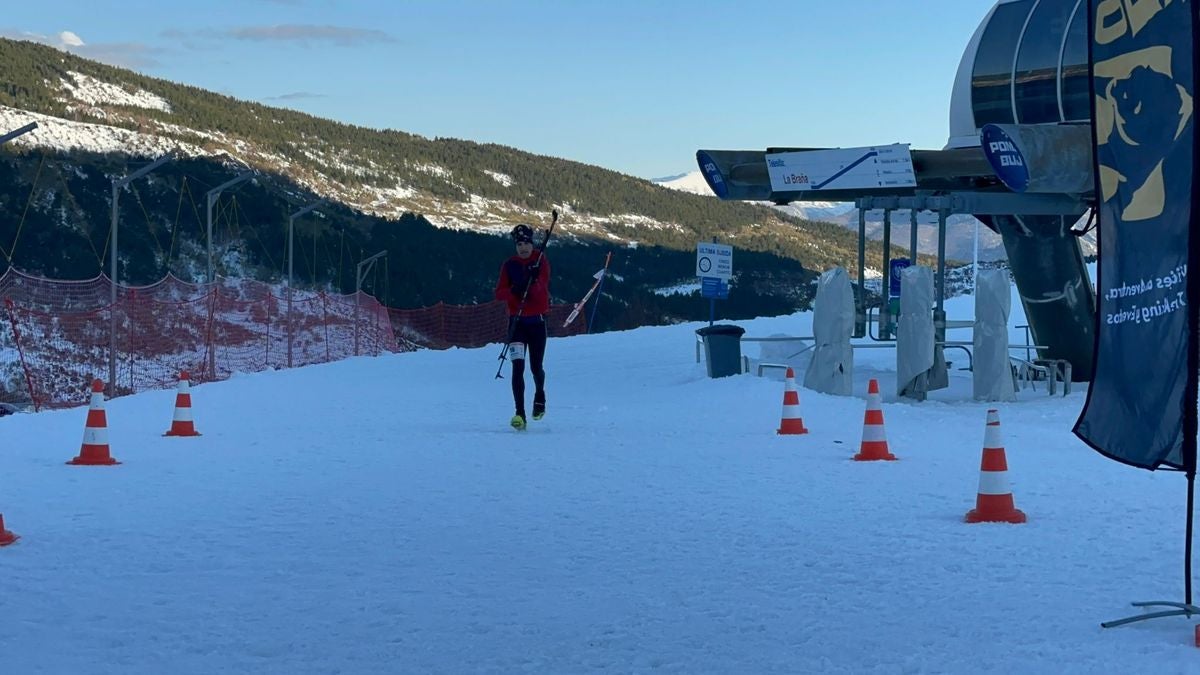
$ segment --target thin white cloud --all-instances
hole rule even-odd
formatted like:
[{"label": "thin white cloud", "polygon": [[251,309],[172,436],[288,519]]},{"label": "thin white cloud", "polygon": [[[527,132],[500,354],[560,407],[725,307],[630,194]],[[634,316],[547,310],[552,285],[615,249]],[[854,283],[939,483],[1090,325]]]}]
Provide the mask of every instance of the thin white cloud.
[{"label": "thin white cloud", "polygon": [[74,32],[64,31],[54,36],[48,36],[37,33],[8,28],[0,28],[0,37],[4,37],[17,40],[30,41],[63,49],[72,46],[81,46],[84,42]]},{"label": "thin white cloud", "polygon": [[267,100],[277,100],[284,101],[323,98],[327,98],[326,94],[303,91],[299,91],[297,92],[292,92],[276,96],[267,97]]},{"label": "thin white cloud", "polygon": [[165,50],[143,43],[88,43],[75,31],[63,30],[52,37],[27,31],[7,29],[0,29],[0,36],[21,40],[37,42],[90,59],[116,66],[131,68],[150,68],[158,65],[157,55]]},{"label": "thin white cloud", "polygon": [[326,42],[339,46],[353,46],[362,44],[395,41],[390,35],[380,30],[327,25],[291,24],[281,24],[270,26],[248,26],[229,30],[227,35],[236,39],[250,41],[285,41],[305,43]]}]

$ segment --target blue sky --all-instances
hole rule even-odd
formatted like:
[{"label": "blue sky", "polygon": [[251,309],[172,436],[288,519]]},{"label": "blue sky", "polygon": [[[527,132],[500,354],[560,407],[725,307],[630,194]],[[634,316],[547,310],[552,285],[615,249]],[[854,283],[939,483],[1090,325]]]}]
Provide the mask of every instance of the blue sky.
[{"label": "blue sky", "polygon": [[198,3],[129,0],[98,10],[96,1],[46,0],[8,3],[0,13],[0,35],[34,37],[87,56],[163,78],[353,124],[501,144],[596,165],[647,178],[692,171],[697,148],[763,148],[769,145],[828,147],[905,141],[923,149],[945,144],[950,91],[961,53],[993,0],[795,0],[791,2],[679,0],[538,1],[412,0],[208,0]]}]

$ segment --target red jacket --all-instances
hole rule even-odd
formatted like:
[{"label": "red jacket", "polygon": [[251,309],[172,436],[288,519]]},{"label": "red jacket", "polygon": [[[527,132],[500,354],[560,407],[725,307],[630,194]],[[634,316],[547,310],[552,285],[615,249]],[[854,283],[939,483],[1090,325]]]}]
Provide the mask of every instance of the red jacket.
[{"label": "red jacket", "polygon": [[[539,255],[536,250],[528,258],[523,259],[515,255],[511,257],[501,266],[499,278],[494,293],[496,299],[507,302],[508,314],[512,316],[516,315],[521,301],[521,293],[529,274],[528,270],[539,260]],[[540,260],[540,271],[530,287],[520,316],[537,316],[545,314],[549,311],[549,292],[548,288],[551,269],[548,257],[541,255]]]}]

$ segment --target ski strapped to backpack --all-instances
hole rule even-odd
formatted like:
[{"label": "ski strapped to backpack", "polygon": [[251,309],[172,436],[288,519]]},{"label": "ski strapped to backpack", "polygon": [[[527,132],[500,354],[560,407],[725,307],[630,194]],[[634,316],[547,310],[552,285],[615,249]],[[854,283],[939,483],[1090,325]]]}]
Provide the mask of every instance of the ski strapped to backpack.
[{"label": "ski strapped to backpack", "polygon": [[607,272],[611,258],[612,253],[610,251],[606,256],[604,267],[595,274],[593,276],[596,280],[591,287],[580,301],[574,305],[573,309],[562,325],[565,328],[570,325],[578,316],[590,298],[602,283]]},{"label": "ski strapped to backpack", "polygon": [[[501,373],[504,364],[507,359],[508,349],[512,342],[518,320],[525,305],[532,282],[525,287],[515,315],[510,317],[506,340],[499,356],[500,364],[494,379],[504,379]],[[552,218],[550,226],[537,250],[537,255],[533,267],[540,266],[544,250],[550,239],[559,216],[557,209],[552,209]]]}]

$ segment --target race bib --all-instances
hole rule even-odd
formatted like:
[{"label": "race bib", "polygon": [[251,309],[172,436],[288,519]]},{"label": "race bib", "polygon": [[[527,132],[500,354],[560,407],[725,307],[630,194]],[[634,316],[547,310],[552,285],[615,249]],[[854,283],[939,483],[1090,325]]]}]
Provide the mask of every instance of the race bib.
[{"label": "race bib", "polygon": [[517,342],[515,343],[511,343],[508,348],[508,356],[509,360],[525,360],[526,346],[522,343]]}]

